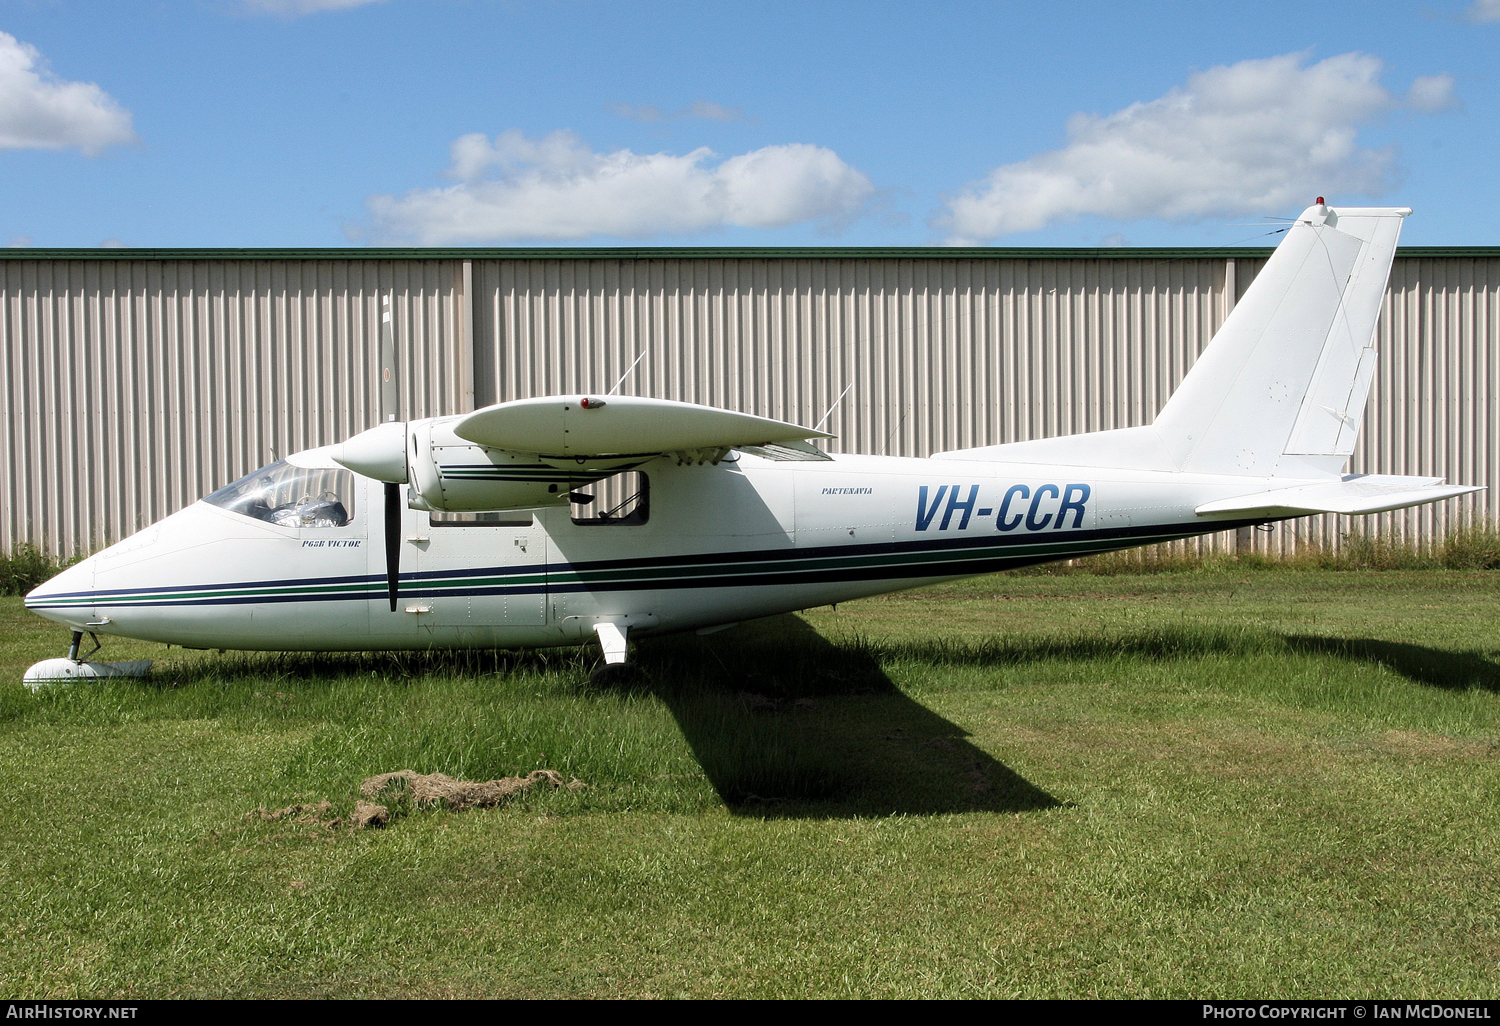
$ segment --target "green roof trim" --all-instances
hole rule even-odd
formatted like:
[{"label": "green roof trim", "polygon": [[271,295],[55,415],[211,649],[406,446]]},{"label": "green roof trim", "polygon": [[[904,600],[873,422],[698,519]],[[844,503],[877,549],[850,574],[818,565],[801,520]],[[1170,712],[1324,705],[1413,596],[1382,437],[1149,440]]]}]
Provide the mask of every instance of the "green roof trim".
[{"label": "green roof trim", "polygon": [[[1124,247],[1098,248],[1036,247],[807,247],[761,248],[709,247],[437,248],[374,248],[352,247],[324,248],[0,248],[0,260],[129,260],[133,261],[274,260],[667,260],[815,260],[848,259],[946,260],[967,259],[1042,260],[1077,259],[1192,259],[1267,258],[1272,247]],[[1397,255],[1408,258],[1500,258],[1500,246],[1462,247],[1434,246],[1401,246]]]}]

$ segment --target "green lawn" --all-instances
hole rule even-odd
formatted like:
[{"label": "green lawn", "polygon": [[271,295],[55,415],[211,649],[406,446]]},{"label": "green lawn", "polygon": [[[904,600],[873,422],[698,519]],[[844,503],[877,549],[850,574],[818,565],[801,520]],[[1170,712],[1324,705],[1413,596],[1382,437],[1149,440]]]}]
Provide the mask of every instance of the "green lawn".
[{"label": "green lawn", "polygon": [[[591,692],[592,651],[519,655],[293,657],[200,653],[110,640],[104,658],[158,658],[151,681],[59,687],[34,695],[16,683],[29,662],[63,652],[66,634],[0,598],[0,992],[6,997],[223,995],[952,996],[1500,996],[1500,572],[1231,571],[1130,576],[1001,576],[639,646],[644,681],[633,692]],[[413,812],[379,831],[245,817],[253,809],[327,800],[346,814],[362,777],[403,767],[479,780],[545,767],[588,782],[588,790],[533,792],[500,809]]]}]

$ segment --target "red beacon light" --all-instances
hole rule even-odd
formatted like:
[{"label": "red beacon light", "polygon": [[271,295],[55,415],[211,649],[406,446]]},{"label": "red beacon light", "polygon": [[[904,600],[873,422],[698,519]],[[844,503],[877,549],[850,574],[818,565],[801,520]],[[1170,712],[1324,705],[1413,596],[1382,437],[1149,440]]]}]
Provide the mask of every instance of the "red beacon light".
[{"label": "red beacon light", "polygon": [[1324,197],[1320,196],[1316,198],[1316,204],[1320,206],[1325,205],[1325,201]]}]

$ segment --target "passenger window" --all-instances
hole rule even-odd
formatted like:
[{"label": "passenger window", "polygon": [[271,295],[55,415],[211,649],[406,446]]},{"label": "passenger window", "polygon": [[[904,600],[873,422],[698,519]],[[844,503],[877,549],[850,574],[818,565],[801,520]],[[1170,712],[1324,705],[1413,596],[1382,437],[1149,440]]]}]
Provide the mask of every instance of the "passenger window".
[{"label": "passenger window", "polygon": [[646,523],[649,517],[649,480],[646,474],[631,470],[573,490],[569,496],[573,523],[582,526],[638,526]]},{"label": "passenger window", "polygon": [[435,528],[484,526],[489,527],[532,527],[533,520],[531,515],[511,512],[446,513],[432,512],[430,516],[430,525]]}]

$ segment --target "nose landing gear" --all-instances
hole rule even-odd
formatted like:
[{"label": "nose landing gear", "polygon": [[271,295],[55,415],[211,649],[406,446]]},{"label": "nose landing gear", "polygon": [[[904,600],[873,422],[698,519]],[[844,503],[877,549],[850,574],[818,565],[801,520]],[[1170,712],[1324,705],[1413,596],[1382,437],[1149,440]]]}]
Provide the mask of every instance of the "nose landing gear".
[{"label": "nose landing gear", "polygon": [[33,690],[51,684],[109,677],[145,677],[152,666],[152,660],[143,660],[115,663],[93,662],[89,658],[101,650],[102,646],[96,634],[91,631],[87,632],[95,647],[84,656],[79,657],[84,630],[73,630],[67,657],[46,659],[32,665],[24,674],[23,683]]}]

